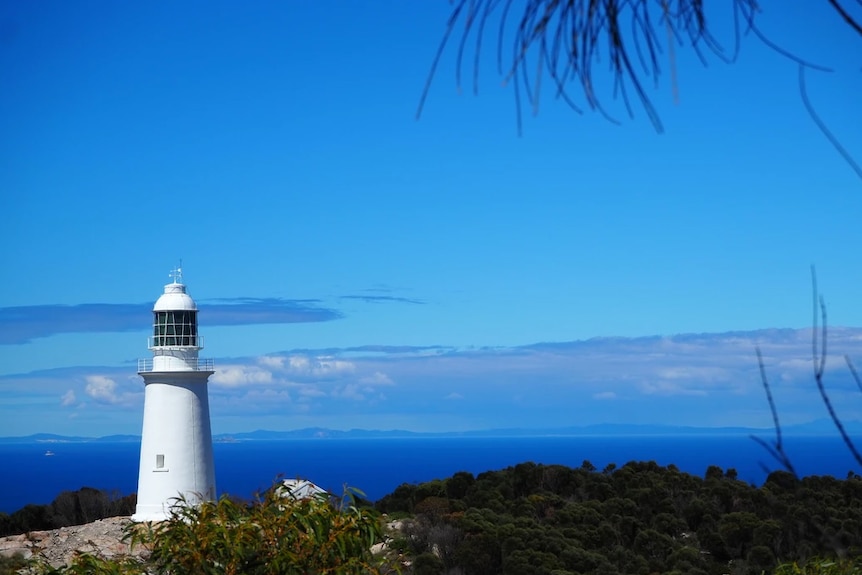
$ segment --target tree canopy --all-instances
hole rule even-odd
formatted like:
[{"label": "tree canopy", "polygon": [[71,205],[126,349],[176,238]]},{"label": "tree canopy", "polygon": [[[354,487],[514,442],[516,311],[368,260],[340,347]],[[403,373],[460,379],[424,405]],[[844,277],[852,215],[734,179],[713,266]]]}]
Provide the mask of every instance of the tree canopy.
[{"label": "tree canopy", "polygon": [[830,477],[798,478],[786,471],[774,471],[760,488],[738,480],[735,470],[710,466],[702,478],[651,462],[633,462],[599,471],[587,461],[579,469],[528,462],[475,476],[462,472],[450,478],[416,485],[404,484],[376,504],[382,512],[409,512],[415,515],[400,546],[417,557],[433,552],[442,565],[435,573],[462,572],[468,575],[612,573],[761,574],[786,563],[781,573],[829,573],[822,564],[838,565],[832,573],[858,573],[862,524],[859,520],[862,483],[856,474],[843,481]]}]

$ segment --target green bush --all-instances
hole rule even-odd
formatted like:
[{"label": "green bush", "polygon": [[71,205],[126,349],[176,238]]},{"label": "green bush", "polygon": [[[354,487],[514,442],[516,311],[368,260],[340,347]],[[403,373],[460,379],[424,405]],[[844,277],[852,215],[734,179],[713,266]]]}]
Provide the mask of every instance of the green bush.
[{"label": "green bush", "polygon": [[0,575],[14,575],[26,566],[27,562],[20,553],[19,553],[9,557],[0,555]]},{"label": "green bush", "polygon": [[381,559],[371,554],[371,546],[382,540],[381,526],[376,512],[356,506],[350,496],[335,504],[325,495],[295,500],[275,488],[253,505],[243,505],[225,497],[195,507],[179,500],[168,520],[158,523],[129,525],[125,539],[134,546],[143,546],[151,552],[146,560],[131,558],[108,560],[80,553],[69,567],[53,568],[43,565],[37,571],[43,575],[298,575],[318,574],[359,575],[378,575],[388,572]]},{"label": "green bush", "polygon": [[802,564],[793,563],[783,564],[776,568],[773,575],[862,575],[862,557],[858,557],[853,559],[842,559],[838,560],[818,558],[813,558]]}]

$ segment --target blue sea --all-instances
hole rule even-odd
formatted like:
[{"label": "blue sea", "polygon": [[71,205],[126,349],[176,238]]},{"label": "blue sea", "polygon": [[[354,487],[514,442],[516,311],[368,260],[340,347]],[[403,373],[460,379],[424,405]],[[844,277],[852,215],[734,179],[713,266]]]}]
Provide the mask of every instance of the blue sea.
[{"label": "blue sea", "polygon": [[[621,465],[629,461],[655,461],[663,465],[674,464],[683,471],[702,476],[709,465],[737,469],[739,479],[758,485],[764,481],[768,471],[779,467],[762,448],[747,436],[677,436],[585,437],[311,439],[215,443],[214,450],[218,491],[246,498],[268,487],[278,476],[306,478],[333,492],[340,493],[345,485],[363,490],[369,499],[376,500],[393,491],[398,485],[448,477],[461,469],[476,474],[524,462],[579,466],[587,459],[600,470],[610,463]],[[0,444],[0,512],[10,513],[29,503],[48,504],[62,491],[88,486],[124,495],[136,491],[139,443],[92,443],[52,443]],[[785,437],[786,448],[800,475],[831,475],[844,479],[850,470],[862,473],[838,436],[804,437]],[[49,448],[55,455],[46,457]]]}]

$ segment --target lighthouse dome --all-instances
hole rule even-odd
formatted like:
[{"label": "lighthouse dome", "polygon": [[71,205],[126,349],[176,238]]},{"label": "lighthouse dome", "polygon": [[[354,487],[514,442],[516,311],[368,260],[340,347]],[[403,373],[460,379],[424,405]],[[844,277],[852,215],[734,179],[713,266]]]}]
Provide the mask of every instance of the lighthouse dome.
[{"label": "lighthouse dome", "polygon": [[185,310],[192,311],[196,311],[197,309],[195,302],[186,292],[186,285],[174,282],[165,286],[163,293],[156,302],[153,308],[153,312],[164,311],[181,311]]}]

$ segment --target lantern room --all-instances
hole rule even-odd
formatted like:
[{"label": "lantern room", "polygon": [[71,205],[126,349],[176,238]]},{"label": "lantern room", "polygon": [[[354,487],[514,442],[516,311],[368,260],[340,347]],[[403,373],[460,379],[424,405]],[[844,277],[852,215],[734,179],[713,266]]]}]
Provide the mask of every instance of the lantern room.
[{"label": "lantern room", "polygon": [[153,308],[153,335],[150,341],[149,349],[181,347],[201,349],[203,346],[202,338],[198,336],[197,323],[197,308],[195,302],[186,292],[186,286],[181,283],[181,273],[178,267],[172,275],[174,282],[166,285],[163,293],[156,302]]}]

